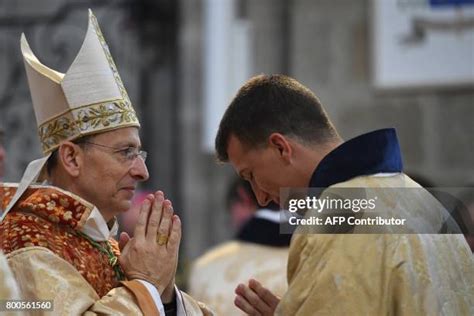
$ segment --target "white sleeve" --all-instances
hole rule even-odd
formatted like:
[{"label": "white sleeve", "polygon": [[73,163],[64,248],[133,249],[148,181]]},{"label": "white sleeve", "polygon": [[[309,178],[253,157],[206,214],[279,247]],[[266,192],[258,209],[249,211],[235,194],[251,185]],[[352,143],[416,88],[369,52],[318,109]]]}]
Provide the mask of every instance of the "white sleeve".
[{"label": "white sleeve", "polygon": [[[147,288],[147,289],[150,294],[152,297],[156,306],[159,311],[160,315],[165,315],[164,307],[160,296],[158,291],[155,286],[154,286],[150,283],[144,280],[138,279],[136,280],[140,282]],[[178,292],[177,288],[176,289]]]},{"label": "white sleeve", "polygon": [[184,303],[184,300],[181,292],[175,284],[176,305],[177,309],[177,316],[186,316],[187,314]]}]

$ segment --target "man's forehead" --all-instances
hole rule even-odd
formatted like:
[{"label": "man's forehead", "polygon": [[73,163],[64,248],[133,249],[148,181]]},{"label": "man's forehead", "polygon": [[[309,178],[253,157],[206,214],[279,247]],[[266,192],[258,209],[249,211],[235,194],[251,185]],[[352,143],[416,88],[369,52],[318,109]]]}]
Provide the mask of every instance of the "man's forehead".
[{"label": "man's forehead", "polygon": [[229,162],[231,163],[237,174],[240,174],[243,170],[247,168],[247,160],[248,149],[235,135],[231,134],[229,138],[227,149],[227,153],[229,158]]},{"label": "man's forehead", "polygon": [[232,134],[229,136],[229,140],[227,146],[227,154],[229,158],[231,161],[239,158],[243,155],[244,151],[243,145],[237,137]]},{"label": "man's forehead", "polygon": [[95,140],[104,141],[108,142],[110,144],[115,144],[113,145],[122,144],[130,144],[139,146],[141,143],[138,128],[134,127],[129,127],[127,128],[121,128],[114,130],[109,131],[102,133],[95,134],[94,137]]}]

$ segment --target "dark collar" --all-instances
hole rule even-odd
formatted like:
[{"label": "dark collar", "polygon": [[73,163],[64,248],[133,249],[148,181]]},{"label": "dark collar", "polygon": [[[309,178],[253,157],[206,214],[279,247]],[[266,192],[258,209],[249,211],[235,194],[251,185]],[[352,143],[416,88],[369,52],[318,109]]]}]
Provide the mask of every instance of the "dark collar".
[{"label": "dark collar", "polygon": [[292,235],[290,234],[280,234],[280,223],[276,223],[263,218],[253,217],[244,224],[238,233],[236,237],[237,240],[247,242],[263,245],[277,247],[288,247],[290,243]]},{"label": "dark collar", "polygon": [[337,183],[343,182],[355,177],[380,173],[389,173],[402,172],[403,167],[401,154],[396,132],[394,128],[388,128],[374,131],[361,135],[343,143],[324,157],[316,168],[311,178],[309,186],[316,188],[323,188],[328,187]]}]

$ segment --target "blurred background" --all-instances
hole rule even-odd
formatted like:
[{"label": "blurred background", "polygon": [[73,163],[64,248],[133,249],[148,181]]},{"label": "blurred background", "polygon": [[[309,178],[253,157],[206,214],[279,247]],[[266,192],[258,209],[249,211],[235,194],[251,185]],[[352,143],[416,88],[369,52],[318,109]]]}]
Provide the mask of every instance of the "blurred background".
[{"label": "blurred background", "polygon": [[20,50],[20,34],[24,31],[35,54],[47,66],[65,73],[80,48],[87,26],[87,8],[94,11],[142,124],[141,134],[144,147],[149,153],[147,164],[152,178],[142,186],[143,190],[163,189],[184,221],[181,263],[185,265],[208,248],[233,235],[225,202],[226,191],[234,173],[230,166],[216,164],[213,151],[213,140],[221,115],[240,85],[251,76],[261,73],[283,73],[296,78],[318,95],[343,138],[347,139],[378,128],[395,127],[401,143],[406,171],[429,181],[432,186],[466,186],[474,181],[474,0],[468,0],[179,0],[41,0],[2,0],[0,4],[0,126],[5,129],[4,141],[7,157],[4,181],[18,182],[28,162],[41,156],[35,120]]}]

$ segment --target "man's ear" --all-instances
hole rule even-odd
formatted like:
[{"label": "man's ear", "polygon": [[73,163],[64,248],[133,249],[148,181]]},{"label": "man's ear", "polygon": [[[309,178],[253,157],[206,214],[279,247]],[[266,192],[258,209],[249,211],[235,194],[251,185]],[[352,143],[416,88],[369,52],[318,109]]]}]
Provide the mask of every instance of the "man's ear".
[{"label": "man's ear", "polygon": [[68,141],[61,143],[61,144],[58,150],[58,161],[62,166],[66,172],[70,174],[72,177],[76,177],[80,175],[80,170],[82,167],[84,159],[83,158],[83,152],[82,148],[78,145]]},{"label": "man's ear", "polygon": [[279,133],[273,133],[269,136],[268,140],[269,142],[269,146],[276,148],[280,154],[280,155],[285,161],[290,162],[291,158],[292,158],[293,150],[292,146],[288,138],[287,138],[283,135]]}]

